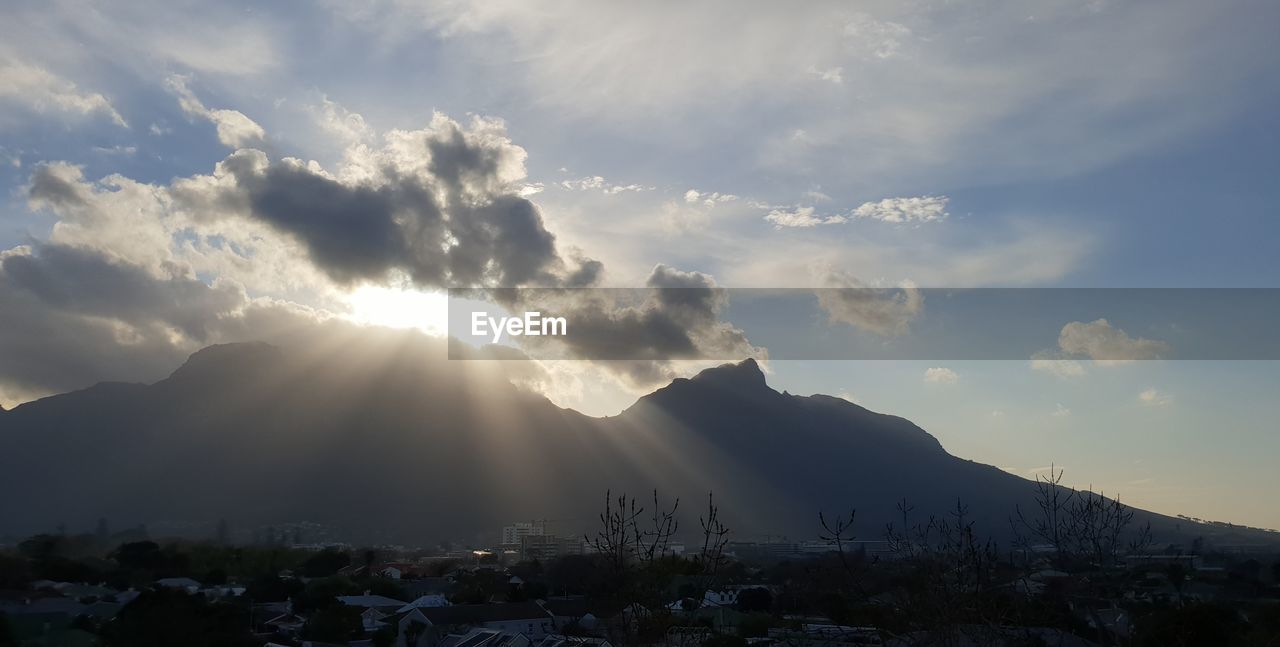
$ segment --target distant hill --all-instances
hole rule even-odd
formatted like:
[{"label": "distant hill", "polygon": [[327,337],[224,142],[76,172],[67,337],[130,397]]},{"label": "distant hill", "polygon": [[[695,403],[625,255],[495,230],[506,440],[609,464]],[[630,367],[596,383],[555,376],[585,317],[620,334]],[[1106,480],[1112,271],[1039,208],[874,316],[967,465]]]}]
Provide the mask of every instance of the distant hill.
[{"label": "distant hill", "polygon": [[[682,527],[691,537],[708,491],[714,490],[725,519],[739,536],[762,532],[806,539],[818,536],[817,512],[839,513],[857,507],[859,536],[874,539],[895,516],[895,502],[907,497],[919,516],[944,513],[963,498],[984,530],[1003,537],[1014,506],[1031,504],[1032,484],[1023,478],[948,454],[934,437],[904,418],[874,412],[835,397],[788,395],[772,390],[754,360],[713,368],[650,393],[618,416],[594,419],[513,387],[492,362],[445,361],[444,342],[409,333],[284,347],[255,344],[216,345],[199,351],[169,377],[154,384],[107,383],[21,405],[0,415],[0,533],[22,534],[51,529],[62,522],[75,529],[104,516],[118,527],[161,520],[227,520],[242,527],[305,519],[338,525],[362,540],[420,541],[493,537],[503,524],[547,517],[580,531],[593,524],[607,490],[632,492],[645,502],[656,487],[666,499],[681,496]],[[1166,541],[1188,534],[1187,522],[1142,512]]]}]

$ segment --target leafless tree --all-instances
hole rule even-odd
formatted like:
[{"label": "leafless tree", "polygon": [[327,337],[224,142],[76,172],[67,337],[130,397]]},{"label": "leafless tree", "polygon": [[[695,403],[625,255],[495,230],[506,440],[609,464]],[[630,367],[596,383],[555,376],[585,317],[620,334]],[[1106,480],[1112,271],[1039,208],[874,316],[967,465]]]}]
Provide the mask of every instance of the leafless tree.
[{"label": "leafless tree", "polygon": [[653,492],[653,508],[650,520],[652,525],[648,528],[641,529],[638,524],[633,524],[638,558],[643,562],[651,562],[656,559],[666,556],[670,551],[671,540],[677,531],[679,526],[676,516],[679,506],[679,498],[675,499],[674,503],[669,510],[664,510],[660,504],[658,492],[655,488]]},{"label": "leafless tree", "polygon": [[1096,494],[1089,489],[1077,493],[1068,509],[1069,535],[1076,553],[1087,558],[1100,569],[1114,564],[1124,544],[1125,531],[1133,521],[1135,512],[1123,504],[1118,497],[1109,500],[1102,492]]},{"label": "leafless tree", "polygon": [[931,636],[942,644],[983,644],[991,639],[990,631],[1004,624],[1009,610],[988,595],[995,584],[994,571],[997,561],[997,550],[993,541],[981,538],[970,517],[968,506],[958,499],[954,509],[944,516],[930,516],[923,522],[912,522],[913,507],[904,498],[897,506],[902,526],[892,523],[886,525],[885,538],[888,548],[911,573],[910,582],[898,591],[898,602],[918,624],[917,628],[932,630]]},{"label": "leafless tree", "polygon": [[1035,484],[1036,490],[1035,499],[1038,511],[1026,514],[1020,506],[1015,507],[1015,515],[1011,520],[1016,542],[1022,549],[1030,551],[1037,543],[1052,546],[1056,562],[1060,565],[1066,561],[1069,548],[1068,537],[1071,529],[1070,508],[1076,496],[1076,491],[1061,484],[1064,472],[1051,465],[1049,475],[1037,474]]},{"label": "leafless tree", "polygon": [[679,503],[678,498],[670,509],[663,508],[656,488],[653,492],[653,507],[649,516],[645,518],[645,510],[634,498],[623,493],[615,497],[610,490],[606,492],[604,509],[599,516],[600,526],[595,536],[585,538],[609,569],[610,592],[608,602],[613,605],[626,605],[633,615],[631,620],[608,630],[611,640],[616,644],[634,644],[648,625],[661,622],[668,614],[663,604],[662,593],[666,586],[659,559],[669,553],[671,540],[678,528],[676,513]]},{"label": "leafless tree", "polygon": [[845,546],[857,538],[852,532],[853,523],[856,517],[856,508],[851,508],[847,517],[837,517],[832,520],[828,520],[823,512],[819,511],[819,520],[824,534],[820,535],[820,540],[828,543],[834,548],[843,570],[846,578],[845,584],[857,587],[858,580],[855,563],[851,561]]},{"label": "leafless tree", "polygon": [[643,507],[638,507],[634,497],[629,497],[624,493],[619,495],[615,502],[610,489],[605,495],[605,509],[599,514],[600,526],[595,537],[586,538],[597,554],[602,555],[616,574],[624,572],[636,551],[639,534],[635,529],[637,520],[643,512]]},{"label": "leafless tree", "polygon": [[703,542],[697,559],[701,570],[702,585],[701,589],[706,590],[714,583],[719,571],[728,561],[724,554],[724,549],[728,542],[729,529],[720,520],[718,507],[714,502],[714,495],[712,491],[708,496],[708,507],[706,515],[699,518],[703,534]]},{"label": "leafless tree", "polygon": [[1085,560],[1095,568],[1101,570],[1113,565],[1123,551],[1142,552],[1151,542],[1150,523],[1138,527],[1132,537],[1128,535],[1135,518],[1135,511],[1122,503],[1118,496],[1109,498],[1102,492],[1094,493],[1092,489],[1076,490],[1062,484],[1063,471],[1051,466],[1049,476],[1037,476],[1035,497],[1037,510],[1027,513],[1018,506],[1011,521],[1016,544],[1028,552],[1038,545],[1046,545],[1052,548],[1055,566],[1064,568]]}]

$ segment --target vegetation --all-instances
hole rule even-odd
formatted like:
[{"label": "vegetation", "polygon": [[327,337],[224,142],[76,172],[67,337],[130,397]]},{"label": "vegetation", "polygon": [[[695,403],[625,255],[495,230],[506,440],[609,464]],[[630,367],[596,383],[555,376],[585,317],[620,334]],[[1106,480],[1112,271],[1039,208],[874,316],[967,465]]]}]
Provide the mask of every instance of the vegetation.
[{"label": "vegetation", "polygon": [[[839,516],[818,513],[814,528],[829,550],[807,558],[758,559],[737,551],[712,495],[698,515],[694,551],[677,555],[680,501],[664,503],[656,491],[645,505],[625,494],[607,493],[597,528],[582,539],[589,552],[498,566],[494,555],[480,555],[466,561],[440,559],[421,563],[409,577],[450,575],[449,599],[455,604],[514,602],[578,595],[601,625],[565,627],[568,633],[604,633],[615,645],[654,644],[680,631],[706,645],[745,645],[747,639],[794,634],[815,623],[871,628],[883,639],[897,639],[906,644],[1030,644],[1068,633],[1105,645],[1280,645],[1280,558],[1221,555],[1199,540],[1188,548],[1157,546],[1148,526],[1135,524],[1133,512],[1117,499],[1065,487],[1057,470],[1039,481],[1034,507],[1012,513],[1013,545],[1001,547],[973,522],[969,506],[959,500],[947,515],[919,518],[909,500],[898,503],[899,518],[874,538],[879,549],[870,553],[854,534],[856,507]],[[0,555],[0,589],[25,589],[37,580],[83,582],[142,592],[109,621],[81,618],[76,627],[97,635],[105,645],[258,645],[253,632],[266,618],[254,617],[253,604],[287,601],[306,620],[298,638],[333,643],[364,637],[381,646],[395,642],[392,630],[364,635],[359,610],[339,603],[336,597],[368,592],[407,601],[406,583],[372,575],[381,559],[373,550],[296,550],[277,545],[233,546],[221,535],[213,542],[159,542],[143,539],[107,546],[105,530],[87,535],[39,535]],[[191,577],[207,585],[228,583],[245,587],[243,596],[213,597],[154,586],[163,577]],[[15,644],[12,622],[0,615],[0,645]]]}]

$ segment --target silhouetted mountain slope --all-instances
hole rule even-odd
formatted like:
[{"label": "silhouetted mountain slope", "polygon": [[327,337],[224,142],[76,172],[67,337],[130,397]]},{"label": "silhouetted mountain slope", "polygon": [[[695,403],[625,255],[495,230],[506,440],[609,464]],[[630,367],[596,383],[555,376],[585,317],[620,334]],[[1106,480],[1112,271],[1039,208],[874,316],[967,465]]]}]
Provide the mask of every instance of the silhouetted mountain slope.
[{"label": "silhouetted mountain slope", "polygon": [[[824,396],[803,397],[775,392],[753,360],[714,368],[659,389],[617,416],[596,420],[514,388],[491,362],[445,361],[444,343],[408,333],[388,333],[367,338],[312,341],[306,348],[247,344],[215,346],[197,352],[168,378],[152,385],[108,383],[18,406],[0,416],[0,532],[28,533],[66,523],[74,529],[104,515],[118,526],[160,520],[230,520],[233,524],[256,525],[303,519],[338,524],[362,537],[419,540],[474,537],[516,520],[538,518],[577,520],[581,530],[592,524],[607,488],[629,491],[646,501],[655,487],[667,498],[681,496],[687,532],[696,530],[697,513],[712,489],[728,522],[739,534],[768,533],[808,538],[818,535],[817,511],[842,512],[857,506],[860,536],[876,537],[895,516],[894,503],[906,496],[921,516],[944,513],[961,497],[986,530],[1002,536],[1014,506],[1030,504],[1031,483],[991,467],[953,457],[928,433],[903,418],[875,413],[841,399]],[[1167,533],[1175,521],[1150,515]]]}]

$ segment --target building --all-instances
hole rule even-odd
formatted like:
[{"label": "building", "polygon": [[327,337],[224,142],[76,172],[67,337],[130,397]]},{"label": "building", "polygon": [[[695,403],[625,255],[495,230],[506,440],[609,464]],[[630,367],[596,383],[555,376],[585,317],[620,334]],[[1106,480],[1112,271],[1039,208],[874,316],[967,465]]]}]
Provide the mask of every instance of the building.
[{"label": "building", "polygon": [[582,554],[584,540],[580,538],[564,538],[549,534],[524,535],[520,540],[519,559],[531,561],[544,561],[567,555],[575,555]]},{"label": "building", "polygon": [[540,640],[554,631],[552,614],[534,601],[521,603],[458,605],[442,607],[417,607],[397,616],[399,644],[408,647],[440,647],[445,639],[452,634],[464,634],[475,628],[522,635],[533,641]]},{"label": "building", "polygon": [[502,545],[507,546],[517,546],[521,545],[523,538],[531,536],[541,536],[547,534],[544,522],[539,521],[537,522],[519,522],[503,527],[502,532]]},{"label": "building", "polygon": [[531,641],[522,634],[488,629],[474,629],[467,633],[460,635],[449,635],[439,643],[439,647],[531,647]]}]

